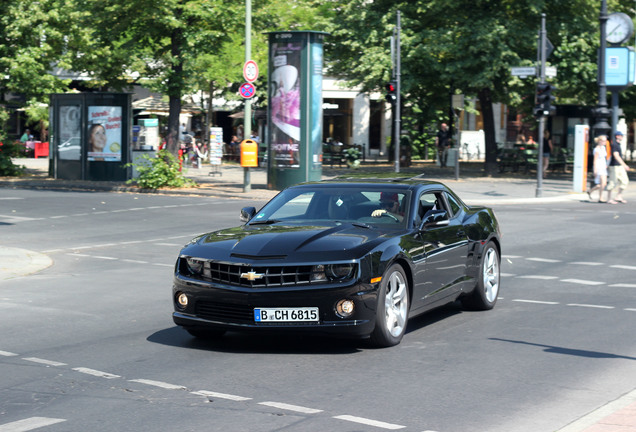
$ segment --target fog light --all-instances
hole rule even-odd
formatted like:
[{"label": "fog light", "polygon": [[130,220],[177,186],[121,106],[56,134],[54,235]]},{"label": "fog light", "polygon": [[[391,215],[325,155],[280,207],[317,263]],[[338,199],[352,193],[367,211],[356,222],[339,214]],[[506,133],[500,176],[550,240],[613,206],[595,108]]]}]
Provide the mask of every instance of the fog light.
[{"label": "fog light", "polygon": [[346,299],[344,299],[339,301],[336,305],[336,312],[339,316],[343,318],[347,318],[351,316],[354,312],[355,306],[353,301]]},{"label": "fog light", "polygon": [[188,303],[188,298],[186,294],[184,293],[178,293],[177,298],[177,302],[180,307],[184,309],[187,307]]}]

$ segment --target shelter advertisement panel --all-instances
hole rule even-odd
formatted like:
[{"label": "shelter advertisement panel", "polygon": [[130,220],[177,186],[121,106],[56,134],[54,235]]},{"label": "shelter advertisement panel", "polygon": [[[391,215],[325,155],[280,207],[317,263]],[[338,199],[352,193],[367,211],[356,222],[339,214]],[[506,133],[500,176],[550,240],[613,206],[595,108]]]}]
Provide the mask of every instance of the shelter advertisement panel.
[{"label": "shelter advertisement panel", "polygon": [[59,107],[59,143],[57,147],[58,151],[58,158],[62,160],[80,160],[81,122],[81,105],[64,105]]},{"label": "shelter advertisement panel", "polygon": [[87,133],[88,147],[87,156],[89,161],[109,161],[120,162],[122,159],[122,106],[88,106],[88,129]]}]

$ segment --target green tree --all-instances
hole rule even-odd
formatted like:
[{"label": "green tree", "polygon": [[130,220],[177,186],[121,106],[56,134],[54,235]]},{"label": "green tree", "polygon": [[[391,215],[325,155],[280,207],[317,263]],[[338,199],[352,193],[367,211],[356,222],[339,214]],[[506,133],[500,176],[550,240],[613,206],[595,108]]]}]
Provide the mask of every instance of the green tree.
[{"label": "green tree", "polygon": [[[333,73],[351,78],[353,83],[360,84],[367,90],[379,90],[390,77],[391,65],[388,41],[395,27],[397,9],[401,11],[402,91],[405,115],[421,115],[426,123],[446,117],[451,93],[462,93],[479,99],[486,141],[486,173],[495,173],[497,149],[492,102],[519,104],[530,113],[534,102],[534,81],[510,77],[510,66],[535,65],[537,38],[542,13],[546,13],[548,37],[556,48],[550,60],[558,69],[559,102],[590,103],[594,100],[599,5],[594,0],[528,0],[524,2],[513,0],[424,0],[406,2],[354,0],[339,6],[338,19],[333,21],[328,52]],[[609,2],[615,7],[619,2]]]},{"label": "green tree", "polygon": [[68,87],[68,80],[59,79],[52,71],[70,67],[73,55],[69,48],[81,32],[75,25],[77,14],[70,0],[42,0],[38,1],[18,0],[5,0],[0,3],[0,76],[0,99],[8,92],[23,95],[28,106],[28,113],[33,121],[45,121],[40,105],[47,102],[49,93],[64,92]]}]

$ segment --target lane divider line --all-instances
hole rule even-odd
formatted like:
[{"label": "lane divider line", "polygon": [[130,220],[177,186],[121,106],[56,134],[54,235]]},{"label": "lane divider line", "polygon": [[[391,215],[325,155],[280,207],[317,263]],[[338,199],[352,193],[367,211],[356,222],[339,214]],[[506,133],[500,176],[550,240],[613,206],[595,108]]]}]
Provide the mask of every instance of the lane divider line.
[{"label": "lane divider line", "polygon": [[0,432],[25,432],[44,427],[59,423],[66,421],[65,419],[52,418],[42,417],[33,417],[25,419],[16,421],[2,425],[0,425]]},{"label": "lane divider line", "polygon": [[341,415],[335,416],[333,418],[341,420],[353,422],[366,425],[373,426],[389,430],[396,430],[405,428],[406,426],[399,425],[387,423],[349,415]]},{"label": "lane divider line", "polygon": [[72,370],[82,373],[90,375],[107,379],[110,379],[121,378],[121,376],[93,369],[82,367],[78,367],[76,368],[72,368]]},{"label": "lane divider line", "polygon": [[35,357],[29,357],[27,358],[23,358],[23,360],[35,363],[42,364],[49,366],[56,366],[54,367],[62,366],[66,366],[67,364],[65,363],[54,361],[39,358]]},{"label": "lane divider line", "polygon": [[297,412],[308,414],[316,414],[322,412],[322,410],[305,407],[294,405],[283,403],[267,401],[265,402],[259,402],[259,405],[262,405],[280,409]]},{"label": "lane divider line", "polygon": [[253,398],[244,397],[236,395],[227,394],[209,391],[203,390],[199,390],[201,391],[191,392],[191,394],[196,395],[202,396],[210,398],[215,398],[231,400],[236,401],[247,401]]},{"label": "lane divider line", "polygon": [[144,379],[133,379],[128,381],[133,382],[134,382],[161,388],[172,390],[187,390],[187,388],[183,386],[171,384],[159,381]]}]

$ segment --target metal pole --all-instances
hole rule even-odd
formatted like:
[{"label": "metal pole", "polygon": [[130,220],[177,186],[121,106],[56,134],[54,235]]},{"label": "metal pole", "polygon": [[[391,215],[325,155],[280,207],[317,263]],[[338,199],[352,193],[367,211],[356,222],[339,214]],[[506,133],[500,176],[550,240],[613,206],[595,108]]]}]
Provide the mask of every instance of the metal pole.
[{"label": "metal pole", "polygon": [[400,173],[400,132],[401,124],[400,117],[401,95],[401,80],[400,76],[401,72],[401,57],[400,41],[401,19],[400,12],[398,9],[397,14],[397,26],[396,49],[396,85],[397,87],[396,92],[397,94],[395,106],[394,133],[394,142],[395,172]]},{"label": "metal pole", "polygon": [[[251,0],[246,0],[245,31],[245,62],[249,61],[251,56]],[[247,139],[251,138],[251,98],[245,98],[244,117],[244,139]],[[250,167],[244,167],[244,181],[243,192],[250,192],[251,188]]]},{"label": "metal pole", "polygon": [[[545,127],[545,115],[542,113],[539,119],[537,167],[537,182],[536,197],[541,197],[542,195],[543,161],[543,138]],[[545,73],[546,51],[546,15],[541,13],[541,28],[539,40],[540,52],[540,83],[545,83],[546,76]]]},{"label": "metal pole", "polygon": [[607,103],[607,88],[605,78],[605,57],[607,44],[606,39],[606,28],[608,17],[606,0],[602,0],[599,20],[600,22],[600,48],[598,62],[599,99],[597,107],[594,111],[596,122],[594,125],[594,136],[606,134],[609,139],[611,126],[606,122],[610,115]]}]

